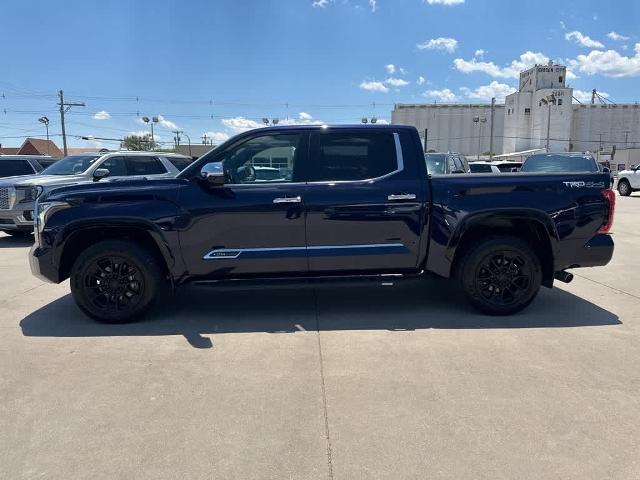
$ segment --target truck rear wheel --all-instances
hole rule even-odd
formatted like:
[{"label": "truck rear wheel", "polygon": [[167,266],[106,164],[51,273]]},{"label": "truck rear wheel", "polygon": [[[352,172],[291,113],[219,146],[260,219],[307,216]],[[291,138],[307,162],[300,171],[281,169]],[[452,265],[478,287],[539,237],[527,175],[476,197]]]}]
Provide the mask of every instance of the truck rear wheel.
[{"label": "truck rear wheel", "polygon": [[106,240],[90,246],[79,255],[72,268],[71,275],[71,291],[74,299],[80,309],[91,318],[106,323],[124,323],[139,319],[152,307],[166,283],[158,262],[153,254],[134,242],[117,240]]},{"label": "truck rear wheel", "polygon": [[468,249],[458,263],[456,275],[468,301],[482,312],[493,315],[509,315],[520,311],[533,301],[539,291],[542,279],[542,270],[540,260],[528,243],[516,237],[506,236],[495,236],[480,241]]}]

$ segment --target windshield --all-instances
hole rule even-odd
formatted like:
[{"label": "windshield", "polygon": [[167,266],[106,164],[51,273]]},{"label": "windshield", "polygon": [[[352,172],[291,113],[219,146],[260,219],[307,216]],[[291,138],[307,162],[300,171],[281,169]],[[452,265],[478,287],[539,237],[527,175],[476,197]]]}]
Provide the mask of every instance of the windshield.
[{"label": "windshield", "polygon": [[427,170],[428,174],[445,174],[445,169],[446,155],[442,154],[425,154],[425,158]]},{"label": "windshield", "polygon": [[598,172],[599,170],[597,165],[593,158],[589,155],[579,156],[545,154],[543,155],[533,155],[527,158],[522,167],[520,172]]},{"label": "windshield", "polygon": [[62,159],[45,169],[40,173],[43,175],[81,175],[100,157],[95,155],[75,155],[73,156],[69,156]]}]

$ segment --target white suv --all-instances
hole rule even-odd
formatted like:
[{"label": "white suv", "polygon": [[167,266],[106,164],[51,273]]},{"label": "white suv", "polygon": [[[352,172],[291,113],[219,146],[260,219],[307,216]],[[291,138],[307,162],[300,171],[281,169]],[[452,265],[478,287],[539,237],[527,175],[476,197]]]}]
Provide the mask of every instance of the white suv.
[{"label": "white suv", "polygon": [[35,200],[43,191],[84,182],[97,181],[115,181],[127,179],[139,179],[172,178],[192,162],[193,158],[172,153],[156,152],[117,151],[113,152],[75,155],[66,157],[51,165],[38,174],[17,176],[0,179],[0,230],[11,235],[22,236],[29,235],[33,229],[33,213]]},{"label": "white suv", "polygon": [[628,170],[623,170],[618,173],[618,182],[617,186],[619,193],[623,196],[627,196],[631,194],[634,190],[640,190],[640,165],[633,166]]}]

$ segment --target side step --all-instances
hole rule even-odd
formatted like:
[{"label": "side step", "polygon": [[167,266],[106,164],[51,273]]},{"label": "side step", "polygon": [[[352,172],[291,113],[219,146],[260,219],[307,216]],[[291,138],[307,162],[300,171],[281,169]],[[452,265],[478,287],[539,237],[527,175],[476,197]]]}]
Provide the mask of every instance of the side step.
[{"label": "side step", "polygon": [[305,277],[269,278],[234,279],[214,280],[197,280],[190,283],[194,285],[224,290],[254,290],[268,288],[314,288],[343,286],[358,287],[389,287],[401,283],[416,282],[423,278],[422,272],[415,274],[387,274],[362,276]]}]

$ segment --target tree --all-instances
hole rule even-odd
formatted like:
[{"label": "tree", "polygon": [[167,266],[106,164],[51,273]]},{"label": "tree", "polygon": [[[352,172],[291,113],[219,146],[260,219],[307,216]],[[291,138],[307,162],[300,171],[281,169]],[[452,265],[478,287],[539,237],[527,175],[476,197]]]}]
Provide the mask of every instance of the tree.
[{"label": "tree", "polygon": [[158,146],[156,142],[152,140],[150,134],[140,135],[132,134],[125,137],[122,142],[122,148],[127,150],[146,151],[151,151],[156,150]]}]

